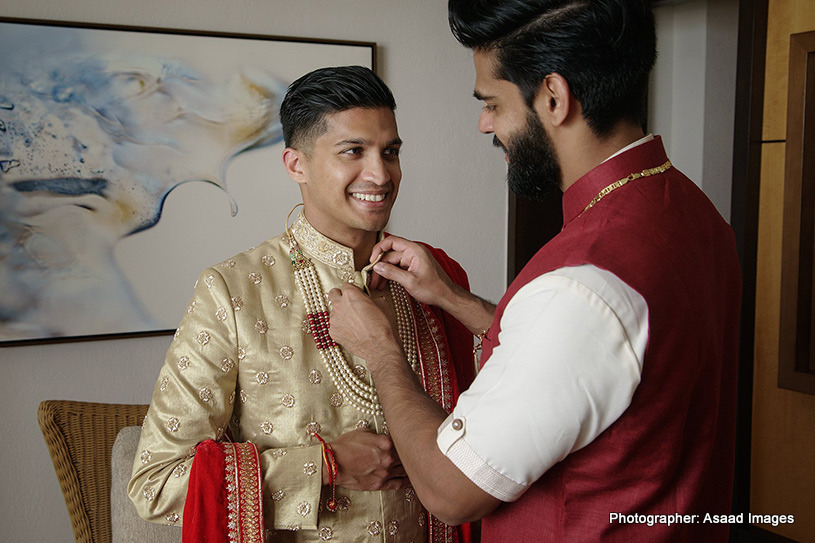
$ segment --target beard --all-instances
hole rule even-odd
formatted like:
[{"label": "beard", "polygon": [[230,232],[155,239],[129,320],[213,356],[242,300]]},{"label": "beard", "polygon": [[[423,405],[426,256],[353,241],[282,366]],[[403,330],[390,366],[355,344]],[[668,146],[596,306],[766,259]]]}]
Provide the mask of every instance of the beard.
[{"label": "beard", "polygon": [[510,188],[516,195],[535,200],[543,200],[547,195],[560,189],[561,169],[550,140],[538,118],[533,112],[528,112],[526,125],[523,130],[510,138],[506,147],[495,135],[493,139],[494,145],[504,150],[508,158],[507,181]]}]

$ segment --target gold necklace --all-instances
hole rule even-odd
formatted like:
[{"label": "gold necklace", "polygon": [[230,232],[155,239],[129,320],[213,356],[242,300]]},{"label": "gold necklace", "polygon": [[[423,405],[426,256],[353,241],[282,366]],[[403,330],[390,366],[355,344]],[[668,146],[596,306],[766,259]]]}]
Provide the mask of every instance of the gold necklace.
[{"label": "gold necklace", "polygon": [[602,189],[583,210],[578,215],[578,217],[598,203],[603,198],[610,193],[631,181],[641,178],[663,173],[671,168],[673,163],[669,160],[659,166],[641,171],[637,173],[632,173],[625,177],[616,181]]}]

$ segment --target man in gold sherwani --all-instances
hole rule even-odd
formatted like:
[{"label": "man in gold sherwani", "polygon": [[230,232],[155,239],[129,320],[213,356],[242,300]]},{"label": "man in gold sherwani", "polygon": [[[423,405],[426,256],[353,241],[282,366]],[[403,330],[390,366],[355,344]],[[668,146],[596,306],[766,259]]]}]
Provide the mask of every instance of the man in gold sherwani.
[{"label": "man in gold sherwani", "polygon": [[[184,541],[467,541],[466,531],[456,530],[427,515],[408,482],[388,435],[387,425],[365,362],[344,352],[329,336],[327,291],[349,282],[367,291],[367,268],[373,246],[381,239],[401,182],[400,147],[391,92],[373,72],[363,67],[325,68],[305,75],[290,86],[280,111],[286,146],[282,159],[289,175],[300,186],[304,204],[280,235],[202,272],[161,370],[142,433],[128,492],[140,515],[151,521],[183,525]],[[410,361],[428,393],[448,412],[472,378],[472,335],[450,316],[411,299],[397,283],[391,283],[387,289],[369,292],[384,307]],[[468,288],[465,272],[440,250],[430,250],[460,288]]]}]

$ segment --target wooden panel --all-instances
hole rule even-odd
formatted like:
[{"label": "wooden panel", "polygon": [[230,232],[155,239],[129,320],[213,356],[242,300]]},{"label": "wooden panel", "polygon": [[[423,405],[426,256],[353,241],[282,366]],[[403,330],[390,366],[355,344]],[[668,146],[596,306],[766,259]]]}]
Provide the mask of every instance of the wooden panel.
[{"label": "wooden panel", "polygon": [[770,0],[767,39],[764,115],[763,132],[762,140],[784,140],[786,136],[786,121],[789,54],[789,38],[790,34],[815,30],[815,0]]},{"label": "wooden panel", "polygon": [[779,370],[779,386],[815,395],[815,374],[812,370],[815,339],[813,332],[815,304],[815,290],[812,285],[815,280],[815,179],[815,31],[792,35],[790,49],[789,90],[786,151],[782,259]]},{"label": "wooden panel", "polygon": [[780,306],[781,250],[783,215],[785,146],[782,142],[762,145],[762,172],[759,217],[756,282],[755,353],[751,472],[751,499],[750,512],[757,514],[792,514],[795,518],[795,524],[774,526],[761,525],[766,529],[799,541],[815,541],[815,517],[812,513],[815,500],[815,397],[777,388]]}]

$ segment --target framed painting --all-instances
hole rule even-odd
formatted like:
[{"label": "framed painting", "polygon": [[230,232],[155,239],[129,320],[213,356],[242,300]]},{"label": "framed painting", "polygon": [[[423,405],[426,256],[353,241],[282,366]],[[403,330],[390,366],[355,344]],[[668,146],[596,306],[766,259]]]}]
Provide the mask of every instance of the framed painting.
[{"label": "framed painting", "polygon": [[0,18],[0,194],[0,346],[42,342],[168,333],[175,328],[191,296],[193,284],[201,270],[282,232],[287,213],[300,199],[299,190],[282,167],[283,136],[277,112],[289,82],[320,66],[363,65],[375,69],[375,43],[93,25]]}]

